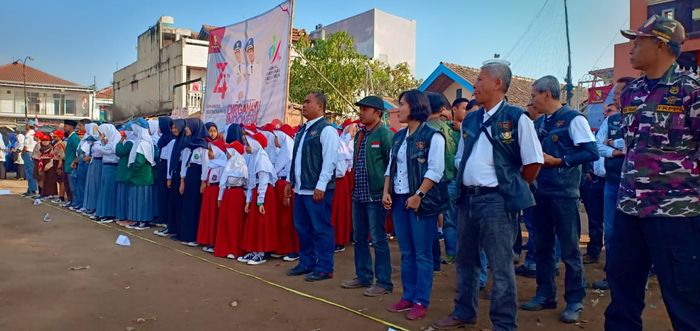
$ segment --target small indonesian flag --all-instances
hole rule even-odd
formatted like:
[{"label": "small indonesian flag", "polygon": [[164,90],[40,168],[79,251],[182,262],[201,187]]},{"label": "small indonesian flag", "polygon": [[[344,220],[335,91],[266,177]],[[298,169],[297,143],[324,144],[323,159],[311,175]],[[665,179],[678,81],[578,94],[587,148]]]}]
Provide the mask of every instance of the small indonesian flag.
[{"label": "small indonesian flag", "polygon": [[371,148],[380,148],[380,142],[378,141],[374,141],[376,142],[371,142]]}]

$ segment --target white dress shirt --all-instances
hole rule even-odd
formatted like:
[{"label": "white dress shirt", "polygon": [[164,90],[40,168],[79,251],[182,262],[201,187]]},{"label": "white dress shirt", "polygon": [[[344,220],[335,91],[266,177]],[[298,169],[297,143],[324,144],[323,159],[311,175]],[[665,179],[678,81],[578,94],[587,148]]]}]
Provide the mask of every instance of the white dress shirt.
[{"label": "white dress shirt", "polygon": [[[439,183],[444,173],[445,138],[441,134],[437,133],[431,137],[430,148],[428,154],[428,168],[423,177],[429,179],[435,183]],[[407,143],[405,138],[398,149],[396,161],[397,169],[395,178],[393,179],[394,185],[394,194],[411,194],[416,192],[410,192],[408,177],[407,160]],[[390,153],[389,163],[385,172],[385,177],[390,176],[390,171],[393,157]],[[406,138],[410,135],[407,127]]]},{"label": "white dress shirt", "polygon": [[106,144],[106,145],[101,142],[96,142],[93,146],[93,154],[96,152],[100,154],[103,159],[102,160],[103,164],[107,163],[108,164],[114,164],[118,162],[119,158],[116,154],[116,150],[110,144]]},{"label": "white dress shirt", "polygon": [[[189,147],[182,149],[181,156],[181,164],[180,175],[183,180],[186,176],[186,175],[189,164],[198,164],[202,166],[202,173],[200,177],[200,181],[206,181],[208,173],[207,169],[209,160],[208,155],[208,150],[204,148],[200,147],[196,148],[193,153]],[[190,159],[190,154],[193,156]]]},{"label": "white dress shirt", "polygon": [[[587,120],[584,116],[577,116],[570,121],[568,132],[575,146],[579,146],[580,144],[585,143],[595,142],[597,140],[593,134],[589,124]],[[545,121],[552,115],[545,115]]]},{"label": "white dress shirt", "polygon": [[622,150],[624,149],[624,139],[620,138],[613,141],[613,147],[607,145],[606,142],[608,140],[609,120],[608,122],[609,117],[605,118],[596,134],[596,141],[599,154],[603,157],[608,158],[612,158],[613,152],[615,149]]},{"label": "white dress shirt", "polygon": [[[462,180],[462,185],[469,186],[496,187],[498,184],[493,156],[493,147],[488,139],[480,130],[477,140],[465,165]],[[538,163],[543,165],[544,161],[541,145],[532,121],[523,113],[518,121],[518,142],[520,149],[520,154],[523,165]],[[455,157],[455,167],[459,168],[464,150],[464,139],[460,139],[456,156]],[[483,121],[486,122],[490,117],[494,115],[503,102],[503,100],[485,113]]]},{"label": "white dress shirt", "polygon": [[37,143],[36,142],[34,138],[35,134],[35,130],[31,129],[25,134],[24,147],[26,147],[26,151],[31,153],[34,149]]},{"label": "white dress shirt", "polygon": [[[325,192],[327,184],[333,177],[337,159],[337,153],[339,146],[339,137],[335,128],[329,125],[325,127],[321,133],[320,139],[322,147],[322,168],[315,189]],[[301,190],[302,157],[303,147],[305,137],[310,127],[323,117],[308,121],[305,125],[305,130],[299,141],[299,145],[296,157],[293,161],[295,166],[295,178],[296,178],[294,190],[296,194],[303,195],[313,195],[313,191],[309,190]]]}]

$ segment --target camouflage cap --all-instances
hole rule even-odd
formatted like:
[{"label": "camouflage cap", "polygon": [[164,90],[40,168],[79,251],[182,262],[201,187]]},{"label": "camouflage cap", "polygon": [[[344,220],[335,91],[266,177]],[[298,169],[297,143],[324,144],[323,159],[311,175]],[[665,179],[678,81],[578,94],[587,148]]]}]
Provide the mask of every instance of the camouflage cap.
[{"label": "camouflage cap", "polygon": [[632,40],[636,39],[638,37],[652,37],[660,40],[674,47],[680,48],[685,39],[685,29],[681,23],[673,19],[656,15],[652,15],[637,31],[629,30],[621,30],[621,34],[625,37]]}]

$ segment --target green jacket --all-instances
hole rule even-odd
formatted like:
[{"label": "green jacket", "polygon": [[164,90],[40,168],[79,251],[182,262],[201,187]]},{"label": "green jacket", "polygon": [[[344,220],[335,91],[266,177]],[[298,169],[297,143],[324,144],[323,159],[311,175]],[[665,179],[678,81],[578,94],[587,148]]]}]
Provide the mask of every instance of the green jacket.
[{"label": "green jacket", "polygon": [[128,164],[128,158],[134,142],[126,141],[124,142],[119,142],[115,148],[116,154],[119,158],[117,171],[116,182],[124,182],[128,181],[129,174],[127,166]]},{"label": "green jacket", "polygon": [[80,140],[77,133],[73,132],[69,135],[66,145],[65,154],[64,170],[66,173],[70,173],[72,169],[71,168],[72,163],[75,159],[78,146],[79,146]]},{"label": "green jacket", "polygon": [[426,121],[428,122],[426,123],[432,128],[442,133],[445,138],[445,166],[443,180],[450,181],[455,177],[455,170],[454,163],[455,155],[457,151],[457,140],[455,140],[454,130],[453,129],[451,123],[440,119]]},{"label": "green jacket", "polygon": [[148,186],[153,184],[154,182],[153,172],[151,164],[145,159],[144,155],[140,154],[136,154],[136,158],[134,162],[128,167],[128,183],[133,186]]},{"label": "green jacket", "polygon": [[[368,176],[369,192],[372,200],[379,200],[382,198],[384,183],[384,175],[388,165],[393,133],[386,125],[381,124],[371,131],[364,137],[365,147],[365,163]],[[354,163],[356,168],[357,162],[357,156],[359,152],[359,140],[361,131],[355,135],[354,142]],[[377,145],[380,147],[371,147]]]}]

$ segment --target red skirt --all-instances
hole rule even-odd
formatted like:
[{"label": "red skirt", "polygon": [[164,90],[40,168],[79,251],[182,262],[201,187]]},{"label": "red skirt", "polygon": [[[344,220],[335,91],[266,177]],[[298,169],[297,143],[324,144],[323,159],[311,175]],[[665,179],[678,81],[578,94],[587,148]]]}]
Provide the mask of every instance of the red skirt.
[{"label": "red skirt", "polygon": [[277,249],[273,252],[280,255],[285,255],[299,252],[299,242],[293,219],[293,196],[290,200],[290,205],[285,207],[284,202],[285,198],[284,191],[287,182],[284,180],[278,180],[275,187],[275,191],[277,199],[277,211],[278,233]]},{"label": "red skirt", "polygon": [[229,254],[233,254],[237,256],[243,255],[242,244],[246,215],[244,211],[245,205],[245,192],[243,188],[229,188],[224,191],[218,215],[218,219],[216,223],[216,235],[214,251],[214,255],[218,257],[225,257]]},{"label": "red skirt", "polygon": [[335,179],[335,191],[332,204],[332,222],[334,230],[335,245],[345,245],[350,242],[350,239],[352,231],[352,211],[351,202],[352,194],[349,188],[353,186],[348,175]]},{"label": "red skirt", "polygon": [[197,236],[197,244],[208,246],[214,246],[216,235],[216,227],[218,212],[217,201],[218,197],[219,187],[218,185],[210,185],[206,187],[202,196]]},{"label": "red skirt", "polygon": [[244,230],[243,244],[242,248],[247,252],[272,252],[276,250],[278,246],[278,232],[276,200],[274,188],[271,184],[268,184],[264,200],[265,214],[261,214],[257,205],[258,192],[257,187],[253,190],[250,206]]}]

